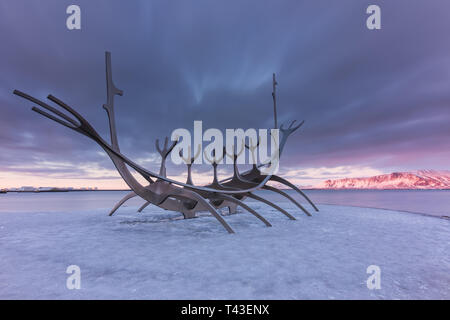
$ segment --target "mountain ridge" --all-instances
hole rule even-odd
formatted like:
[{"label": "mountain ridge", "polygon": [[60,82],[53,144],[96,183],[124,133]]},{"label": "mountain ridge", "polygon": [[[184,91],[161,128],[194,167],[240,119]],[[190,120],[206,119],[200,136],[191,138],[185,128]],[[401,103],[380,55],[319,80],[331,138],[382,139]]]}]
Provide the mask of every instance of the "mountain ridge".
[{"label": "mountain ridge", "polygon": [[317,189],[389,189],[415,189],[422,190],[445,189],[450,189],[450,171],[446,170],[416,170],[418,171],[404,172],[396,172],[369,177],[351,178],[347,178],[332,180],[327,180],[314,187]]}]

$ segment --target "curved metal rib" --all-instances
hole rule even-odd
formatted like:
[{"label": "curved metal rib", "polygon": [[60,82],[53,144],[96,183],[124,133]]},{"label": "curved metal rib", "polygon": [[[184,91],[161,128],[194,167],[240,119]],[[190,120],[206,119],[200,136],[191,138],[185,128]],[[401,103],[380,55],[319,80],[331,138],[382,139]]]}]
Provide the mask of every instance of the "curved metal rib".
[{"label": "curved metal rib", "polygon": [[[225,183],[224,185],[228,186],[232,186],[244,188],[257,184],[257,183],[248,180],[241,176],[238,169],[236,162],[235,160],[234,163],[234,174],[231,180]],[[261,188],[263,189],[278,193],[279,194],[287,198],[291,201],[305,213],[306,215],[311,216],[311,214],[302,206],[289,195],[286,193],[271,186],[266,185]]]},{"label": "curved metal rib", "polygon": [[299,203],[288,194],[285,192],[281,190],[275,188],[267,185],[263,187],[263,189],[272,191],[277,193],[287,198],[292,202],[299,208],[308,216],[311,216],[311,214]]},{"label": "curved metal rib", "polygon": [[263,217],[259,214],[253,209],[247,205],[243,202],[233,197],[224,195],[218,195],[217,198],[220,199],[227,200],[227,201],[235,203],[248,211],[264,223],[266,226],[271,227],[272,225]]},{"label": "curved metal rib", "polygon": [[132,198],[136,197],[138,195],[133,191],[123,197],[114,207],[111,211],[110,210],[109,216],[112,216],[118,209],[121,206],[127,201]]},{"label": "curved metal rib", "polygon": [[[178,194],[170,194],[169,196],[176,198],[182,199],[186,199],[186,196],[190,199],[194,198],[196,200],[206,208],[222,225],[228,232],[229,233],[234,233],[234,231],[216,210],[208,201],[198,194],[194,192],[186,190],[184,190]],[[185,195],[182,194],[185,193]]]},{"label": "curved metal rib", "polygon": [[286,211],[277,205],[267,200],[256,195],[252,193],[247,193],[246,195],[249,197],[267,204],[268,205],[283,213],[285,215],[290,219],[292,220],[296,220],[295,218]]},{"label": "curved metal rib", "polygon": [[147,202],[144,203],[138,210],[139,213],[141,213],[147,206],[151,204],[151,203],[147,201]]},{"label": "curved metal rib", "polygon": [[271,176],[270,180],[278,182],[287,186],[291,188],[296,191],[305,198],[314,209],[317,213],[319,211],[318,209],[313,202],[309,199],[307,195],[296,186],[287,180],[283,178],[276,175],[272,175],[274,176]]},{"label": "curved metal rib", "polygon": [[[255,184],[262,180],[262,176],[259,170],[255,164],[252,169],[237,177],[243,182],[251,183]],[[297,187],[287,180],[276,175],[272,175],[270,180],[278,182],[286,185],[290,187],[296,191],[302,196],[309,202],[316,212],[320,211],[314,204],[306,195],[306,194]],[[232,177],[225,182],[225,180],[221,180],[226,184],[229,184],[236,180],[235,176]],[[292,197],[291,199],[301,210],[305,211],[303,207],[298,204]],[[275,188],[271,191],[279,192],[277,191],[283,192]],[[266,184],[263,188],[269,187]]]},{"label": "curved metal rib", "polygon": [[[257,183],[248,180],[241,176],[238,169],[236,161],[236,157],[235,156],[233,165],[234,169],[234,174],[232,178],[227,182],[221,186],[225,186],[239,188],[245,188],[256,185]],[[306,215],[311,216],[311,214],[302,206],[289,195],[286,193],[273,187],[265,185],[261,188],[274,192],[275,192],[289,199],[290,200],[306,214]],[[215,182],[219,185],[221,185],[219,182]]]}]

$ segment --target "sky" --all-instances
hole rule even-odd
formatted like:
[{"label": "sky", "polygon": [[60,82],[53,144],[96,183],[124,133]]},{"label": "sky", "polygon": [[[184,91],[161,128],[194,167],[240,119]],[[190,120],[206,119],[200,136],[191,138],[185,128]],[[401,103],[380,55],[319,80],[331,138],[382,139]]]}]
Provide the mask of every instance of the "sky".
[{"label": "sky", "polygon": [[[280,174],[302,186],[313,185],[325,179],[368,176],[391,172],[423,169],[450,170],[450,25],[448,1],[401,0],[393,1],[334,0],[282,1],[247,0],[120,1],[116,0],[74,1],[51,0],[39,1],[3,0],[0,6],[0,187],[39,186],[125,188],[110,160],[97,145],[90,140],[31,111],[32,104],[12,94],[15,88],[44,100],[49,93],[62,99],[84,116],[105,139],[109,139],[108,121],[102,106],[106,101],[104,51],[111,51],[114,83],[125,95],[116,98],[115,108],[119,142],[123,153],[152,171],[158,172],[160,160],[155,148],[155,140],[169,136],[175,128],[193,129],[193,120],[203,120],[203,128],[270,128],[273,124],[272,93],[272,72],[277,74],[278,119],[280,123],[296,119],[305,121],[303,127],[290,137],[281,160]],[[381,30],[369,30],[366,26],[366,7],[376,3],[381,9]],[[73,3],[81,7],[81,30],[68,30],[66,8]],[[211,182],[211,166],[199,165],[194,168],[194,183]],[[168,162],[168,176],[185,181],[185,168]],[[222,165],[219,171],[222,177],[231,172],[230,166]]]}]

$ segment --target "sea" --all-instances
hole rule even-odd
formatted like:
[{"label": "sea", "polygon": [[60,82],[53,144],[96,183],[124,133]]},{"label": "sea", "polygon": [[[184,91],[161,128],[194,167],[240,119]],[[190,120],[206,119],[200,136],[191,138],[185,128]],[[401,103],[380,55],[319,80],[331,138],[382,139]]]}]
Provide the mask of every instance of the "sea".
[{"label": "sea", "polygon": [[[319,206],[325,204],[375,208],[399,211],[443,217],[450,217],[450,190],[304,190],[310,199]],[[25,193],[9,192],[5,194],[0,194],[0,212],[64,212],[78,210],[104,210],[108,212],[128,191],[79,191],[75,192],[55,192]],[[258,194],[279,204],[288,200],[272,192],[266,191],[258,191]],[[144,201],[136,197],[127,202],[126,206],[140,206]],[[286,191],[301,203],[305,203],[304,199],[291,189]],[[245,200],[250,202],[253,200]]]}]

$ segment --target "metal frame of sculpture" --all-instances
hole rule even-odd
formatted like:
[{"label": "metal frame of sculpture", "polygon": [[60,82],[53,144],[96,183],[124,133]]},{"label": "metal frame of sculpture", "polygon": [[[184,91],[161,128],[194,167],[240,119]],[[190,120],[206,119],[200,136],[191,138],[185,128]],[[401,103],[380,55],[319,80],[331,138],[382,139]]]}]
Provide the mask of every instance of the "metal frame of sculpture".
[{"label": "metal frame of sculpture", "polygon": [[[296,219],[285,210],[277,205],[255,194],[254,191],[262,189],[277,193],[291,201],[307,215],[312,215],[305,208],[288,194],[280,189],[267,185],[269,181],[277,182],[294,190],[307,200],[315,211],[319,211],[312,201],[296,186],[282,177],[273,174],[263,175],[260,170],[263,164],[253,164],[252,169],[240,174],[236,161],[239,153],[235,149],[233,154],[229,155],[233,160],[233,176],[223,180],[219,181],[217,173],[217,167],[221,159],[208,159],[213,168],[213,180],[211,184],[203,186],[193,185],[191,169],[192,163],[200,154],[200,148],[192,158],[190,153],[184,159],[187,165],[187,181],[183,183],[167,177],[165,162],[178,141],[174,141],[169,147],[167,136],[164,141],[164,145],[161,149],[158,138],[156,142],[156,148],[162,158],[159,174],[149,171],[132,161],[120,151],[116,129],[114,106],[114,95],[122,96],[124,92],[115,86],[112,78],[111,53],[105,52],[106,67],[107,101],[103,106],[107,113],[109,123],[111,143],[106,142],[96,131],[86,119],[65,103],[51,94],[47,98],[70,114],[66,114],[44,102],[18,90],[13,90],[15,94],[38,105],[44,109],[33,106],[32,110],[93,140],[105,151],[112,161],[120,175],[132,191],[117,203],[111,211],[110,216],[128,200],[137,196],[145,200],[144,205],[137,211],[141,212],[146,207],[151,204],[167,210],[181,212],[185,218],[194,218],[199,211],[209,211],[229,233],[235,233],[219,212],[219,208],[228,208],[230,214],[236,213],[236,208],[240,206],[258,219],[267,226],[271,226],[270,222],[242,201],[247,197],[269,205],[292,220]],[[289,136],[300,127],[303,122],[295,126],[295,119],[289,126],[281,125],[279,129],[281,135],[278,147],[280,156]],[[273,96],[275,128],[277,128],[276,91],[277,82],[273,74]],[[138,182],[131,173],[128,167],[132,168],[150,183],[146,187]],[[254,145],[250,144],[244,146],[251,151],[253,157],[258,144]]]}]

